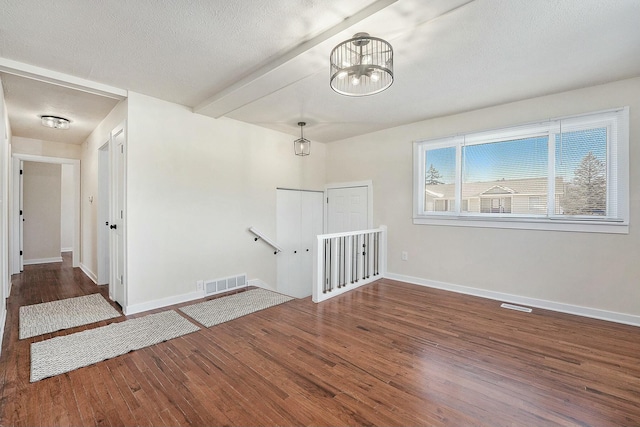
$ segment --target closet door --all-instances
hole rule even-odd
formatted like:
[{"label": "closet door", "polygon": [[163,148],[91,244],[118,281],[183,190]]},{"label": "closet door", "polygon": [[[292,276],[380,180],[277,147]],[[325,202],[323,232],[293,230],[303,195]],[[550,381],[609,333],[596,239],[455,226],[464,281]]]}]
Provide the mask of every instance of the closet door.
[{"label": "closet door", "polygon": [[323,202],[324,196],[322,192],[301,191],[293,190],[277,190],[277,221],[276,240],[283,250],[277,256],[277,291],[300,299],[312,295],[313,254],[313,247],[316,243],[316,236],[323,232]]},{"label": "closet door", "polygon": [[302,270],[301,279],[301,291],[305,297],[312,295],[313,265],[313,248],[317,243],[317,235],[323,234],[323,207],[324,193],[316,192],[303,192],[301,196],[301,240],[300,244],[301,250],[301,265]]},{"label": "closet door", "polygon": [[297,285],[300,281],[301,271],[298,260],[299,256],[301,221],[300,211],[301,201],[301,195],[299,191],[285,190],[277,190],[276,240],[283,251],[277,254],[277,291],[290,296],[298,297]]}]

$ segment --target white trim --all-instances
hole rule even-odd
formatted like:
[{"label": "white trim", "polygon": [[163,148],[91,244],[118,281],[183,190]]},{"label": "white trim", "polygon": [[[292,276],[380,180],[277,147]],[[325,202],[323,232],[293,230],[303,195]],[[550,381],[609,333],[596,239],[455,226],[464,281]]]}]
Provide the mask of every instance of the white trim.
[{"label": "white trim", "polygon": [[[1,356],[2,347],[1,343],[3,342],[4,331],[5,327],[7,311],[5,307],[0,316],[0,354]],[[3,304],[7,304],[3,301],[2,302]]]},{"label": "white trim", "polygon": [[25,265],[32,265],[37,264],[52,263],[63,262],[63,261],[62,257],[50,257],[52,258],[31,259],[29,260],[25,259],[23,263]]},{"label": "white trim", "polygon": [[260,279],[252,279],[247,281],[247,285],[265,289],[276,292],[276,288],[268,284]]},{"label": "white trim", "polygon": [[97,150],[98,160],[98,170],[97,179],[98,183],[97,215],[97,259],[96,270],[97,284],[109,284],[110,278],[110,258],[111,254],[110,241],[110,230],[107,225],[110,219],[111,213],[111,200],[109,190],[111,174],[110,167],[111,163],[110,154],[110,136],[103,145]]},{"label": "white trim", "polygon": [[[142,312],[156,309],[191,301],[207,297],[204,289],[202,290],[188,293],[175,296],[167,297],[142,303],[131,305],[123,308],[123,313],[126,315],[130,315]],[[254,286],[270,290],[276,290],[266,283],[259,279],[247,280],[247,286]],[[236,276],[228,276],[231,277],[238,277]]]},{"label": "white trim", "polygon": [[73,247],[63,247],[65,248],[61,248],[61,252],[71,252],[73,251]]},{"label": "white trim", "polygon": [[127,90],[122,89],[70,75],[23,63],[0,57],[0,71],[10,74],[32,79],[97,95],[119,100],[123,100],[127,98],[128,94]]},{"label": "white trim", "polygon": [[540,299],[487,290],[425,279],[393,273],[386,273],[384,277],[390,279],[423,286],[469,295],[500,301],[533,307],[580,316],[613,322],[635,326],[640,326],[640,316],[586,307]]},{"label": "white trim", "polygon": [[80,264],[80,268],[83,273],[97,285],[97,278],[96,274],[91,271],[85,264],[81,263]]},{"label": "white trim", "polygon": [[462,215],[458,217],[446,217],[433,215],[435,217],[420,217],[412,219],[414,224],[427,225],[438,225],[470,227],[536,230],[578,232],[622,234],[629,234],[629,224],[622,222],[584,221],[553,220],[545,218],[538,219],[529,217],[519,218],[512,217],[510,218],[503,217],[498,220],[491,220],[484,218]]},{"label": "white trim", "polygon": [[125,315],[130,315],[146,311],[152,310],[199,299],[205,298],[204,290],[202,291],[197,291],[175,296],[167,297],[141,303],[131,305],[122,308]]},{"label": "white trim", "polygon": [[[20,174],[15,172],[20,169],[20,160],[12,157],[10,161],[10,171],[9,173],[11,182],[9,192],[9,203],[8,222],[10,237],[10,245],[8,253],[9,259],[9,275],[20,273],[22,269],[21,258],[19,254],[21,244],[20,239],[20,231],[19,210],[21,209],[20,202]],[[17,214],[18,219],[14,218]]]}]

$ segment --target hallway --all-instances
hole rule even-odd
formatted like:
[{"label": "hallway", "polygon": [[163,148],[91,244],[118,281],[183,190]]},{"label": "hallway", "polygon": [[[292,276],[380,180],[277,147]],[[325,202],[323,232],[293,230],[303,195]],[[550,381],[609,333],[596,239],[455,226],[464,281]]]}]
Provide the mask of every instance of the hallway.
[{"label": "hallway", "polygon": [[[3,388],[0,401],[0,425],[18,425],[23,423],[36,425],[35,420],[27,421],[13,418],[21,413],[17,408],[25,408],[29,414],[39,414],[39,409],[48,408],[54,416],[56,410],[47,407],[63,397],[58,389],[49,396],[43,408],[32,393],[28,398],[24,390],[34,388],[29,383],[30,361],[30,343],[87,329],[108,324],[113,320],[100,322],[43,335],[29,339],[19,340],[19,308],[23,306],[53,301],[96,293],[100,293],[108,300],[108,286],[97,286],[78,268],[72,268],[71,252],[62,253],[63,262],[31,265],[26,265],[23,272],[12,277],[12,287],[10,296],[7,301],[7,316],[0,360],[0,384]],[[63,421],[49,418],[48,423],[56,424]],[[111,303],[120,312],[118,304]],[[41,424],[48,424],[42,418]]]},{"label": "hallway", "polygon": [[[63,263],[50,263],[30,265],[26,265],[23,272],[12,276],[12,288],[8,303],[7,324],[11,324],[15,321],[15,328],[17,329],[17,322],[18,310],[20,306],[42,303],[91,294],[99,292],[108,300],[108,286],[97,286],[78,268],[72,268],[71,252],[62,253]],[[11,331],[5,331],[5,340],[7,335]],[[118,305],[113,306],[119,309]]]}]

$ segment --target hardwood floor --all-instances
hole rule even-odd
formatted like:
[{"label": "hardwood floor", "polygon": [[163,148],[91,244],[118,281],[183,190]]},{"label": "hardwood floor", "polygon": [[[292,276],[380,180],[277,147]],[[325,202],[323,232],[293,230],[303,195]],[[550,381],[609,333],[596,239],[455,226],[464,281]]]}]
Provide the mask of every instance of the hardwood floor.
[{"label": "hardwood floor", "polygon": [[106,296],[106,287],[97,287],[65,257],[65,263],[26,267],[25,272],[14,277],[0,362],[0,424],[5,426],[100,425],[438,425],[546,425],[640,425],[640,328],[539,310],[529,314],[499,308],[499,302],[383,280],[318,305],[308,299],[292,301],[236,320],[35,383],[29,383],[30,343],[126,319],[124,317],[25,340],[18,340],[18,310],[20,306],[99,292]]}]

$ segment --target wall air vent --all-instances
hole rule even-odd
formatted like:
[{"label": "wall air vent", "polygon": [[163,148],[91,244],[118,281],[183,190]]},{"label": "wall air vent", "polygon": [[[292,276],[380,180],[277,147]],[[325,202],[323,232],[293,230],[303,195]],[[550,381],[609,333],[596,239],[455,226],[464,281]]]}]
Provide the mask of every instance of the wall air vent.
[{"label": "wall air vent", "polygon": [[205,295],[211,295],[225,292],[237,289],[243,287],[247,286],[247,281],[246,274],[242,274],[240,275],[227,277],[225,278],[210,280],[205,282]]}]

